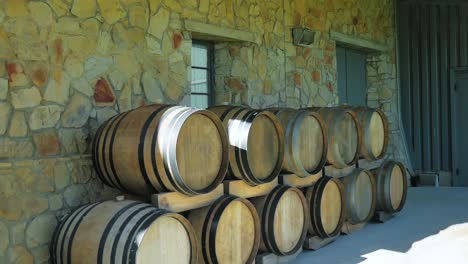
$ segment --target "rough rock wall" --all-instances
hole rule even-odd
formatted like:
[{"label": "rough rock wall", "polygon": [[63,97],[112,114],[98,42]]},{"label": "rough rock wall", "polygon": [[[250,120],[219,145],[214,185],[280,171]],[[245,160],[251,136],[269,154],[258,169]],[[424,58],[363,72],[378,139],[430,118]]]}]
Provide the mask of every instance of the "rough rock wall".
[{"label": "rough rock wall", "polygon": [[[60,217],[79,205],[112,197],[116,191],[106,187],[97,179],[89,158],[90,143],[97,127],[112,115],[152,102],[180,103],[185,101],[189,92],[191,37],[185,29],[184,20],[188,19],[255,33],[255,43],[220,43],[216,45],[216,101],[248,104],[254,107],[285,106],[295,107],[316,105],[321,106],[337,104],[336,44],[328,38],[328,30],[333,30],[386,43],[392,47],[394,40],[393,13],[393,1],[325,0],[57,0],[41,1],[5,0],[0,2],[0,201],[0,263],[48,263],[49,256],[47,248],[52,231]],[[387,53],[369,60],[369,104],[382,106],[393,120],[397,117],[394,49]],[[304,26],[316,31],[316,40],[310,49],[292,46],[291,30],[293,26]],[[393,121],[393,130],[398,131],[397,123]]]}]

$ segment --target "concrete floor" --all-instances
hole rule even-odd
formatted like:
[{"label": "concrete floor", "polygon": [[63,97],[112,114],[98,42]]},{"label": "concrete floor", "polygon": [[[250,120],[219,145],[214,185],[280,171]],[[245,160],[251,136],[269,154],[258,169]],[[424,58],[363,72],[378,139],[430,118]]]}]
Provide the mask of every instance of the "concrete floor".
[{"label": "concrete floor", "polygon": [[[339,237],[337,241],[317,251],[304,251],[291,263],[303,264],[307,263],[334,264],[342,264],[361,263],[365,264],[404,263],[441,263],[445,264],[460,263],[468,263],[468,188],[455,188],[443,187],[439,188],[423,187],[409,189],[406,206],[396,217],[385,223],[381,224],[370,223],[352,235]],[[451,228],[441,234],[437,233],[449,227]],[[461,226],[455,224],[467,223]]]}]

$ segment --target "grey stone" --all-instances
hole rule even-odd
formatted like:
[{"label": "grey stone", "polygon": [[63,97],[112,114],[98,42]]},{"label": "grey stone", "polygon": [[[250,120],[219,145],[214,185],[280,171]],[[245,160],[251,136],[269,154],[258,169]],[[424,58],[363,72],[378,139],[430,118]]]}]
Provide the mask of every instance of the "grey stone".
[{"label": "grey stone", "polygon": [[106,108],[97,109],[97,120],[99,125],[103,123],[118,113],[112,108],[110,108],[106,107]]},{"label": "grey stone", "polygon": [[78,153],[78,149],[75,140],[75,133],[74,129],[61,129],[59,132],[59,139],[63,148],[64,151],[69,154],[74,154]]},{"label": "grey stone", "polygon": [[112,64],[112,59],[103,57],[91,57],[86,61],[84,66],[85,76],[90,81],[96,79],[94,78],[102,77],[107,72],[109,68]]},{"label": "grey stone", "polygon": [[117,70],[115,70],[109,74],[109,79],[114,90],[121,90],[126,80],[125,76],[126,75]]},{"label": "grey stone", "polygon": [[163,96],[161,84],[158,80],[154,79],[150,72],[144,72],[142,75],[141,83],[142,83],[146,98],[150,101],[153,102],[162,102],[164,98]]},{"label": "grey stone", "polygon": [[94,90],[93,88],[87,79],[83,77],[84,78],[82,78],[72,81],[71,86],[73,88],[77,91],[78,91],[84,94],[85,95],[90,97],[94,95]]},{"label": "grey stone", "polygon": [[19,112],[17,111],[13,113],[12,117],[12,121],[11,121],[8,134],[12,137],[23,137],[27,135],[28,130],[28,126],[27,126],[25,117],[23,112]]},{"label": "grey stone", "polygon": [[25,108],[32,107],[39,105],[41,101],[41,95],[38,89],[34,86],[30,88],[15,90],[11,91],[11,100],[14,108],[17,109],[21,109]]},{"label": "grey stone", "polygon": [[248,76],[248,68],[241,60],[235,59],[232,65],[231,75],[237,77],[243,77],[247,78]]},{"label": "grey stone", "polygon": [[54,194],[49,197],[49,210],[58,210],[63,208],[63,199],[61,194]]},{"label": "grey stone", "polygon": [[0,78],[0,100],[5,100],[7,98],[8,88],[8,79]]},{"label": "grey stone", "polygon": [[149,33],[154,36],[160,39],[162,39],[163,34],[168,26],[169,23],[170,13],[167,9],[163,8],[160,8],[158,12],[153,16],[150,19],[150,24],[148,30]]},{"label": "grey stone", "polygon": [[152,54],[160,55],[162,54],[161,43],[154,37],[149,35],[145,37],[147,46],[148,52]]},{"label": "grey stone", "polygon": [[90,99],[86,97],[79,94],[75,94],[72,98],[67,108],[62,117],[62,127],[70,127],[79,128],[85,125],[89,117],[92,110],[92,105]]},{"label": "grey stone", "polygon": [[29,140],[15,140],[15,141],[7,137],[0,137],[0,159],[20,158],[31,157],[33,153],[33,145],[31,141]]},{"label": "grey stone", "polygon": [[16,246],[10,250],[8,263],[13,264],[33,264],[34,262],[33,256],[31,254],[25,247],[21,246]]},{"label": "grey stone", "polygon": [[7,226],[2,222],[0,222],[0,256],[5,256],[6,250],[9,244],[9,231]]},{"label": "grey stone", "polygon": [[35,260],[35,263],[40,264],[49,264],[50,255],[49,251],[49,247],[46,245],[44,246],[40,246],[42,247],[32,249],[32,254]]},{"label": "grey stone", "polygon": [[69,97],[70,91],[69,93],[70,85],[70,80],[69,76],[65,72],[59,71],[57,71],[54,75],[58,77],[56,78],[51,78],[48,83],[45,94],[44,95],[44,99],[48,101],[55,102],[59,104],[65,105]]},{"label": "grey stone", "polygon": [[29,248],[35,247],[47,244],[50,240],[53,232],[57,223],[55,216],[50,214],[44,214],[46,215],[41,215],[33,219],[26,230],[26,243]]},{"label": "grey stone", "polygon": [[70,176],[67,167],[63,162],[58,162],[54,168],[54,178],[55,186],[57,190],[60,190],[70,185]]},{"label": "grey stone", "polygon": [[133,94],[138,95],[140,95],[142,92],[141,84],[139,79],[137,78],[133,78],[132,81],[132,86]]},{"label": "grey stone", "polygon": [[60,116],[64,109],[60,106],[56,105],[48,105],[46,106],[41,106],[34,108],[29,120],[29,125],[32,130],[36,130],[46,128],[54,127],[57,123],[60,118]]},{"label": "grey stone", "polygon": [[17,222],[13,227],[11,232],[11,236],[12,238],[11,243],[15,245],[22,244],[24,243],[25,238],[26,222]]},{"label": "grey stone", "polygon": [[126,85],[123,89],[120,96],[118,100],[119,112],[124,112],[132,109],[132,88],[128,85]]},{"label": "grey stone", "polygon": [[85,189],[84,185],[72,185],[65,190],[64,195],[65,201],[67,205],[71,207],[75,207],[89,202],[89,200],[86,189]]},{"label": "grey stone", "polygon": [[8,103],[4,103],[0,102],[0,135],[6,134],[5,133],[7,129],[8,123],[10,119],[11,110],[12,110],[10,105]]}]

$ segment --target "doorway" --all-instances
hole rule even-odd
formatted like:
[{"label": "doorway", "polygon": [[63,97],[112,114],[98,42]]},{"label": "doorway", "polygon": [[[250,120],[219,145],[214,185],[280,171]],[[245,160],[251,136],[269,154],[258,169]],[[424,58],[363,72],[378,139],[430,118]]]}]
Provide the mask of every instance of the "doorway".
[{"label": "doorway", "polygon": [[367,72],[366,63],[367,57],[365,53],[346,47],[337,47],[337,58],[338,80],[338,88],[339,104],[346,104],[356,106],[366,106],[367,86]]},{"label": "doorway", "polygon": [[453,186],[468,186],[468,109],[468,67],[463,68],[456,68],[451,71],[451,95],[452,109],[451,107],[452,125],[451,127],[452,131],[452,158]]}]

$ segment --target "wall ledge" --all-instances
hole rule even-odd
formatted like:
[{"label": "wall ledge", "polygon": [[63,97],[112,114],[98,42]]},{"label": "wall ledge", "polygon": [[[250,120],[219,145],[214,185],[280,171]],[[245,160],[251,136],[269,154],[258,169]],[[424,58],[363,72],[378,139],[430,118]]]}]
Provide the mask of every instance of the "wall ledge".
[{"label": "wall ledge", "polygon": [[384,53],[390,50],[389,46],[382,43],[354,36],[349,35],[334,31],[330,31],[330,39],[335,41],[343,46],[365,51],[369,53]]},{"label": "wall ledge", "polygon": [[251,42],[255,42],[255,35],[251,32],[238,30],[204,23],[190,20],[185,20],[185,26],[186,30],[192,33],[192,38],[197,39],[203,40],[218,41],[228,41],[235,42],[233,41]]}]

